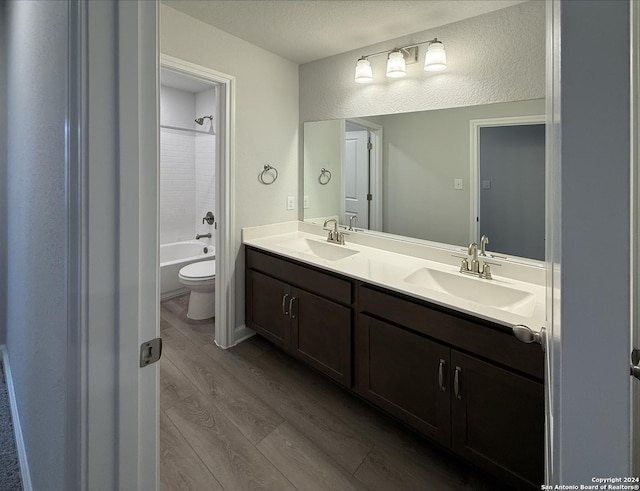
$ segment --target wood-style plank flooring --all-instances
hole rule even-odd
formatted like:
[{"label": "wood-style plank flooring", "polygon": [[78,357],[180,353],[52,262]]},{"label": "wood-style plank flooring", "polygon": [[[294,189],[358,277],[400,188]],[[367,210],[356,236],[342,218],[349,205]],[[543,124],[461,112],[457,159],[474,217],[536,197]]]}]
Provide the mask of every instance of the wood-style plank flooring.
[{"label": "wood-style plank flooring", "polygon": [[409,490],[460,491],[501,489],[501,485],[484,474],[468,466],[309,368],[286,355],[257,335],[231,349],[223,350],[214,344],[213,321],[191,321],[186,316],[188,296],[181,296],[161,303],[161,333],[163,340],[163,355],[161,360],[160,473],[162,490],[305,490]]}]

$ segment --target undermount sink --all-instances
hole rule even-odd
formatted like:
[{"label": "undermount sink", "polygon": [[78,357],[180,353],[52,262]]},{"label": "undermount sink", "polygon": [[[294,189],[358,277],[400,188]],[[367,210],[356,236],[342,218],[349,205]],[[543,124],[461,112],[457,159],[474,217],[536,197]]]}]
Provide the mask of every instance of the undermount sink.
[{"label": "undermount sink", "polygon": [[335,261],[357,254],[359,251],[347,247],[343,245],[333,244],[326,241],[307,238],[300,238],[283,242],[278,245],[296,252],[330,261]]},{"label": "undermount sink", "polygon": [[531,316],[534,311],[536,299],[534,293],[498,284],[493,280],[489,280],[466,276],[461,273],[450,273],[428,268],[421,268],[404,279],[405,282],[418,286],[441,292],[483,305],[524,316]]}]

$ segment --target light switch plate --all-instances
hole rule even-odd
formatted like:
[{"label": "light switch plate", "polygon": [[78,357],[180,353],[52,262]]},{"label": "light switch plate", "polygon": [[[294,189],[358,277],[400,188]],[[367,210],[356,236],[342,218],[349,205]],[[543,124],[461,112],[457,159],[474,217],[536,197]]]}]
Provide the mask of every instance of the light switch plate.
[{"label": "light switch plate", "polygon": [[487,190],[491,189],[491,180],[483,180],[482,183],[482,188],[483,190]]},{"label": "light switch plate", "polygon": [[303,199],[304,199],[303,204],[304,209],[307,209],[309,206],[309,196],[307,195],[305,195]]},{"label": "light switch plate", "polygon": [[454,179],[454,189],[458,190],[462,190],[463,188],[463,179]]},{"label": "light switch plate", "polygon": [[294,210],[295,208],[295,196],[288,196],[287,199],[287,210]]}]

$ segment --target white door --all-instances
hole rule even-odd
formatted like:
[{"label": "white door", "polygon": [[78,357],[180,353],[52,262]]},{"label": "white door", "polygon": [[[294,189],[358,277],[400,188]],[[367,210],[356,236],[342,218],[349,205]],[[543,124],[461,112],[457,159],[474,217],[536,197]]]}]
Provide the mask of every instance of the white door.
[{"label": "white door", "polygon": [[140,345],[159,336],[158,206],[158,4],[154,2],[89,1],[74,2],[69,43],[74,70],[69,111],[73,124],[69,124],[70,154],[74,172],[77,164],[77,188],[70,189],[70,219],[78,237],[77,273],[72,280],[77,283],[79,339],[69,338],[69,352],[79,351],[76,378],[70,377],[71,393],[78,395],[76,405],[71,401],[69,411],[74,411],[77,440],[69,443],[71,489],[118,489],[135,491],[158,490],[159,422],[159,363],[140,367]]},{"label": "white door", "polygon": [[345,163],[344,170],[345,174],[344,178],[345,194],[345,212],[344,223],[347,224],[352,216],[357,216],[357,227],[369,229],[369,202],[367,198],[369,191],[369,169],[368,130],[359,130],[357,131],[347,131],[345,138]]}]

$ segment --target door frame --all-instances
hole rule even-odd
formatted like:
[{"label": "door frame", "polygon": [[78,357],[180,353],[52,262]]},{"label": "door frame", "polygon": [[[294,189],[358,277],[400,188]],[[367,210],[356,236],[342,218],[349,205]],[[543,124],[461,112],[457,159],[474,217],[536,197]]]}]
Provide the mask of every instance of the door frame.
[{"label": "door frame", "polygon": [[[372,145],[372,149],[370,153],[370,189],[373,196],[370,205],[369,230],[383,231],[383,219],[382,208],[383,198],[382,189],[383,183],[382,156],[383,126],[366,120],[361,118],[347,118],[345,121],[345,127],[347,121],[359,126],[369,131]],[[341,178],[344,186],[344,174]],[[342,210],[342,214],[344,217],[344,210]],[[342,194],[344,197],[344,188]],[[344,208],[344,202],[341,206]],[[344,165],[342,171],[344,173]]]},{"label": "door frame", "polygon": [[480,195],[479,189],[480,181],[480,130],[484,127],[515,126],[546,123],[546,116],[544,115],[534,115],[493,118],[470,120],[470,135],[469,139],[470,145],[470,210],[469,233],[469,243],[476,242],[479,240]]},{"label": "door frame", "polygon": [[[631,283],[631,314],[630,347],[635,348],[640,348],[640,205],[640,71],[640,49],[636,48],[640,45],[640,6],[635,2],[630,2],[630,16],[631,68],[630,66],[631,82],[630,104],[631,130],[630,140],[631,148],[631,230],[632,244],[631,251],[632,255],[631,262],[632,266]],[[630,423],[631,431],[630,468],[632,476],[640,476],[640,382],[632,380],[630,389],[631,393]]]},{"label": "door frame", "polygon": [[233,188],[231,184],[234,180],[233,149],[235,102],[235,77],[177,58],[164,54],[160,54],[160,66],[171,71],[218,85],[220,92],[218,98],[221,107],[217,108],[218,120],[217,156],[215,165],[216,183],[216,195],[215,200],[217,223],[215,238],[216,258],[216,277],[215,300],[216,306],[215,343],[225,349],[235,344],[235,301],[234,256],[232,252],[232,232],[235,228],[235,217],[233,211]]},{"label": "door frame", "polygon": [[148,341],[159,334],[159,287],[157,213],[159,4],[155,2],[84,1],[69,2],[68,49],[68,105],[65,132],[67,150],[66,159],[68,241],[67,245],[68,305],[66,435],[67,447],[65,477],[68,489],[159,489],[159,364],[139,367],[141,340]]}]

